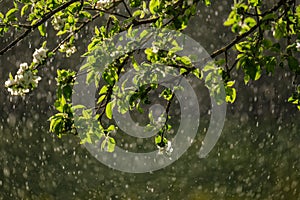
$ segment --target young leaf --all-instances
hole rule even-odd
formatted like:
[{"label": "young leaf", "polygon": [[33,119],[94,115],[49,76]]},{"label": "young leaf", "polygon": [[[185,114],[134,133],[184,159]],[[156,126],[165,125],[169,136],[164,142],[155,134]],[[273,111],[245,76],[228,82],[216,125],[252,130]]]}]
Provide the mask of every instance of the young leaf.
[{"label": "young leaf", "polygon": [[115,148],[116,143],[114,139],[115,138],[109,137],[107,143],[107,152],[113,152]]},{"label": "young leaf", "polygon": [[113,102],[112,101],[110,102],[106,105],[106,110],[105,110],[107,118],[112,119],[112,112],[113,106]]},{"label": "young leaf", "polygon": [[159,5],[160,5],[160,1],[158,0],[150,0],[149,7],[150,12],[153,14],[155,14]]}]

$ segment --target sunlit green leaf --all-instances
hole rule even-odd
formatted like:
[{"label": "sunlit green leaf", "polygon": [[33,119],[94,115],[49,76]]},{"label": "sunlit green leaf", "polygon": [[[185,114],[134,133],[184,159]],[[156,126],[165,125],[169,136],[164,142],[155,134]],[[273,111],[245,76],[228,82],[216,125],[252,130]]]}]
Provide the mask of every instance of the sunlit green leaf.
[{"label": "sunlit green leaf", "polygon": [[109,137],[107,144],[107,152],[114,152],[115,147],[116,143],[114,139],[115,138]]},{"label": "sunlit green leaf", "polygon": [[152,14],[155,14],[156,13],[158,8],[160,4],[160,0],[150,0],[149,5],[149,9]]},{"label": "sunlit green leaf", "polygon": [[38,29],[39,31],[41,36],[46,36],[46,28],[44,24],[43,24],[39,26],[38,25]]},{"label": "sunlit green leaf", "polygon": [[112,101],[110,102],[106,105],[106,110],[105,110],[107,118],[112,119],[113,109],[112,111],[113,107],[113,102]]}]

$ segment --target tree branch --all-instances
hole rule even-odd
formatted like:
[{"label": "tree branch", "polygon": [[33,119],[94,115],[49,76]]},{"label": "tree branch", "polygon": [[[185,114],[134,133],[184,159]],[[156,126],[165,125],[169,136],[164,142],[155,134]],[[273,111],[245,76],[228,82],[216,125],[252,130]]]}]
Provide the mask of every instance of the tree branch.
[{"label": "tree branch", "polygon": [[60,6],[48,13],[40,20],[35,24],[30,27],[17,38],[5,47],[0,51],[0,55],[2,55],[6,52],[12,48],[18,43],[31,33],[33,31],[37,28],[44,23],[55,14],[60,11],[66,8],[72,4],[81,0],[72,0]]},{"label": "tree branch", "polygon": [[84,7],[84,10],[86,10],[99,11],[104,13],[113,15],[127,19],[130,17],[117,13],[108,11],[108,10],[99,9],[95,8]]},{"label": "tree branch", "polygon": [[[246,37],[248,36],[252,33],[258,28],[262,25],[271,20],[260,20],[259,22],[248,31],[240,35],[238,35],[228,44],[222,48],[213,52],[210,56],[212,58],[214,58],[221,54],[230,49],[241,40]],[[277,11],[280,7],[286,3],[288,3],[284,0],[280,0],[275,6],[261,15],[263,17],[269,14]]]},{"label": "tree branch", "polygon": [[71,33],[59,43],[60,44],[56,46],[52,51],[53,53],[59,49],[59,47],[72,37],[73,35],[77,33],[88,24],[93,21],[100,16],[100,13],[95,14],[91,19],[90,19],[81,24],[75,31]]},{"label": "tree branch", "polygon": [[[93,21],[98,17],[100,16],[100,13],[96,13],[98,14],[94,15],[91,19],[87,20],[80,25],[75,31],[71,33],[58,44],[55,48],[50,51],[53,53],[55,53],[60,47],[60,46],[70,39],[73,35],[77,33],[81,30],[88,24]],[[43,63],[40,64],[35,67],[35,69],[38,69]]]},{"label": "tree branch", "polygon": [[[109,86],[108,89],[107,94],[106,92],[105,97],[104,99],[98,107],[97,111],[96,109],[96,113],[97,113],[103,108],[99,115],[99,117],[98,119],[102,126],[102,117],[104,116],[106,109],[107,104],[110,102],[113,92],[113,87],[115,86]],[[130,55],[133,53],[131,52],[121,57],[125,57],[124,61],[121,63],[117,63],[117,75],[119,76],[121,74],[121,70],[122,70],[124,66],[127,62],[130,57]],[[105,103],[102,102],[106,101],[105,102]],[[118,58],[117,60],[119,61]]]},{"label": "tree branch", "polygon": [[122,0],[122,2],[126,10],[130,17],[132,17],[131,11],[129,9],[127,5],[124,0]]},{"label": "tree branch", "polygon": [[33,27],[30,25],[26,24],[12,23],[4,24],[6,23],[0,23],[0,27],[6,27],[7,26],[14,27],[18,28],[16,27],[26,28],[28,28],[26,29]]}]

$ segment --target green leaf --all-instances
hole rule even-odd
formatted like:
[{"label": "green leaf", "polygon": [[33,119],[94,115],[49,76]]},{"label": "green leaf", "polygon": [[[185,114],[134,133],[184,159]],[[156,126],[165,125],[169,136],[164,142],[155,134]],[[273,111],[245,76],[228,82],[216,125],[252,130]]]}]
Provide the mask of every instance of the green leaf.
[{"label": "green leaf", "polygon": [[55,54],[54,52],[49,51],[47,54],[48,58],[52,58]]},{"label": "green leaf", "polygon": [[31,4],[26,4],[22,7],[21,12],[21,17],[24,16],[25,13],[28,9],[30,5]]},{"label": "green leaf", "polygon": [[104,85],[99,92],[99,95],[106,94],[108,90],[108,86],[106,85]]},{"label": "green leaf", "polygon": [[65,100],[64,96],[60,96],[62,97],[58,100],[60,100],[60,105],[63,106],[66,104],[66,98]]},{"label": "green leaf", "polygon": [[134,34],[133,36],[132,31],[133,25],[131,25],[127,30],[127,37],[130,38],[134,37]]},{"label": "green leaf", "polygon": [[155,138],[155,141],[156,145],[161,146],[159,147],[163,147],[167,144],[168,140],[164,137],[162,140],[162,137],[159,135],[158,134]]},{"label": "green leaf", "polygon": [[254,7],[259,6],[261,2],[261,0],[248,0],[248,4],[249,4]]},{"label": "green leaf", "polygon": [[108,141],[107,142],[107,152],[113,152],[115,148],[116,143],[114,139],[115,138],[109,137]]},{"label": "green leaf", "polygon": [[209,0],[204,0],[204,2],[206,6],[210,6],[211,5],[211,1]]},{"label": "green leaf", "polygon": [[63,107],[60,102],[61,101],[57,100],[54,102],[54,106],[56,109],[57,110],[60,112],[63,112]]},{"label": "green leaf", "polygon": [[143,30],[140,35],[139,38],[140,40],[144,38],[144,37],[148,35],[148,31],[147,30]]},{"label": "green leaf", "polygon": [[114,151],[116,143],[114,139],[114,138],[108,136],[102,141],[101,146],[101,150],[103,150],[107,152],[111,152],[110,153]]},{"label": "green leaf", "polygon": [[293,103],[296,99],[295,100],[294,96],[292,96],[288,98],[288,102]]},{"label": "green leaf", "polygon": [[54,116],[53,115],[50,119],[50,126],[49,130],[50,132],[54,132],[54,130],[55,130],[57,125],[61,122],[61,119],[58,119]]},{"label": "green leaf", "polygon": [[180,68],[180,74],[183,74],[187,72],[187,69],[183,68]]},{"label": "green leaf", "polygon": [[85,109],[87,110],[82,110],[82,115],[84,119],[90,119],[92,116],[92,111],[89,109]]},{"label": "green leaf", "polygon": [[155,137],[155,143],[158,144],[161,142],[161,136],[159,135]]},{"label": "green leaf", "polygon": [[160,4],[160,0],[150,0],[149,7],[149,11],[150,9],[151,14],[155,14],[157,11]]},{"label": "green leaf", "polygon": [[287,60],[288,61],[288,65],[291,71],[292,70],[294,72],[296,72],[300,70],[299,65],[299,64],[298,60],[294,57],[293,56],[289,56]]},{"label": "green leaf", "polygon": [[[228,86],[225,87],[226,97],[226,102],[233,103],[235,101],[236,97],[236,89],[234,88],[232,88]],[[233,82],[232,80],[231,82]]]},{"label": "green leaf", "polygon": [[272,12],[273,13],[270,13],[264,16],[261,20],[264,21],[272,19],[275,19],[276,18],[276,14]]},{"label": "green leaf", "polygon": [[250,43],[246,41],[242,42],[241,42],[235,45],[235,48],[240,52],[245,52],[251,49],[251,43]]},{"label": "green leaf", "polygon": [[287,22],[282,19],[283,18],[280,18],[277,23],[276,23],[274,28],[273,35],[276,39],[280,39],[285,36],[287,32],[286,28],[286,24]]},{"label": "green leaf", "polygon": [[6,17],[8,21],[15,21],[16,17],[13,15],[19,10],[17,8],[13,8],[11,9],[6,13],[5,17]]},{"label": "green leaf", "polygon": [[250,76],[246,74],[244,76],[244,83],[247,84],[250,80]]},{"label": "green leaf", "polygon": [[83,105],[74,105],[76,106],[72,106],[73,111],[74,110],[87,108]]},{"label": "green leaf", "polygon": [[70,24],[74,24],[74,17],[70,15],[69,15],[67,19],[68,23]]},{"label": "green leaf", "polygon": [[266,72],[269,73],[274,73],[275,67],[277,62],[275,57],[270,57],[266,62],[265,66],[266,68]]},{"label": "green leaf", "polygon": [[9,78],[10,80],[14,80],[14,78],[11,72],[9,74]]},{"label": "green leaf", "polygon": [[101,144],[101,150],[105,150],[106,152],[107,140],[108,139],[104,139]]},{"label": "green leaf", "polygon": [[142,14],[142,10],[136,10],[132,15],[134,16],[132,17],[136,17],[141,15]]},{"label": "green leaf", "polygon": [[104,100],[106,96],[105,95],[101,95],[98,99],[97,104],[99,104]]},{"label": "green leaf", "polygon": [[84,18],[84,17],[88,19],[91,19],[92,17],[91,13],[90,13],[86,11],[80,11],[79,16],[79,17]]},{"label": "green leaf", "polygon": [[140,69],[140,67],[134,57],[132,55],[132,62],[133,68],[137,71],[141,70]]},{"label": "green leaf", "polygon": [[134,8],[140,6],[142,1],[140,0],[130,0],[129,3],[130,1],[130,6]]},{"label": "green leaf", "polygon": [[260,66],[256,64],[252,64],[252,66],[250,63],[249,67],[248,65],[245,71],[247,72],[245,73],[249,75],[251,79],[255,81],[259,79],[261,75],[261,70]]},{"label": "green leaf", "polygon": [[244,23],[248,25],[250,27],[252,27],[256,25],[256,20],[251,17],[247,17],[244,21]]},{"label": "green leaf", "polygon": [[92,70],[87,74],[86,79],[86,84],[92,83],[90,82],[94,79],[95,75],[95,72]]},{"label": "green leaf", "polygon": [[47,42],[48,41],[44,41],[42,44],[42,47],[45,48],[46,48]]},{"label": "green leaf", "polygon": [[113,107],[113,102],[112,101],[110,102],[106,105],[106,110],[105,110],[107,118],[112,119],[112,113],[113,115],[112,111]]},{"label": "green leaf", "polygon": [[100,35],[100,31],[96,25],[95,27],[95,35],[99,36]]},{"label": "green leaf", "polygon": [[191,72],[199,79],[203,78],[202,77],[202,73],[200,69],[198,68],[195,69]]},{"label": "green leaf", "polygon": [[175,46],[173,47],[169,50],[168,55],[170,56],[174,54],[179,51],[183,50],[183,48],[178,46]]},{"label": "green leaf", "polygon": [[227,20],[225,21],[223,25],[226,26],[231,26],[231,25],[235,24],[237,19],[236,20],[237,16],[236,12],[232,11],[229,15]]},{"label": "green leaf", "polygon": [[107,129],[108,132],[114,131],[115,130],[115,126],[114,125],[110,125]]},{"label": "green leaf", "polygon": [[176,57],[176,61],[180,61],[181,63],[187,66],[191,65],[192,63],[189,57],[187,56],[184,56],[180,57]]},{"label": "green leaf", "polygon": [[228,81],[226,85],[229,87],[232,87],[235,83],[235,81]]},{"label": "green leaf", "polygon": [[38,25],[38,29],[40,33],[40,35],[44,37],[46,34],[46,28],[44,24],[43,24],[39,26]]}]

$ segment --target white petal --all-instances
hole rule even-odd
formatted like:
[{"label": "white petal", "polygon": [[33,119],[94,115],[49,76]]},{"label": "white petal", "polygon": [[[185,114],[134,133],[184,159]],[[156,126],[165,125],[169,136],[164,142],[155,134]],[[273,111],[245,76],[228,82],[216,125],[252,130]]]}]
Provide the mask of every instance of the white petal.
[{"label": "white petal", "polygon": [[10,79],[5,82],[5,87],[7,87],[11,86],[15,84],[15,81],[14,80],[10,80]]},{"label": "white petal", "polygon": [[28,69],[28,64],[26,63],[21,63],[20,65],[20,69],[24,70]]},{"label": "white petal", "polygon": [[27,93],[31,90],[28,89],[25,89],[24,88],[23,93]]}]

